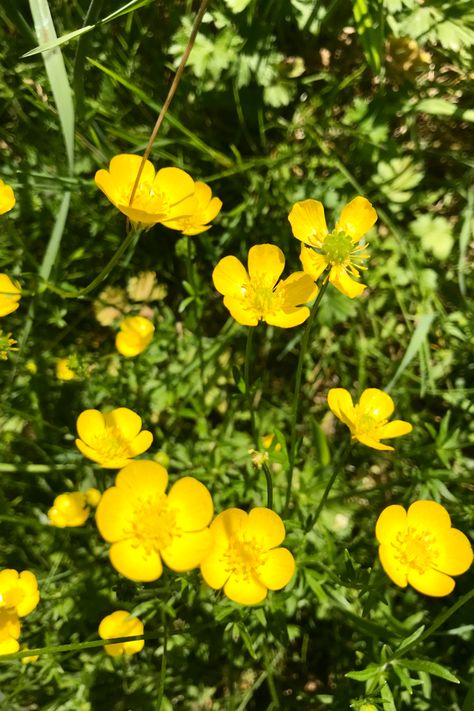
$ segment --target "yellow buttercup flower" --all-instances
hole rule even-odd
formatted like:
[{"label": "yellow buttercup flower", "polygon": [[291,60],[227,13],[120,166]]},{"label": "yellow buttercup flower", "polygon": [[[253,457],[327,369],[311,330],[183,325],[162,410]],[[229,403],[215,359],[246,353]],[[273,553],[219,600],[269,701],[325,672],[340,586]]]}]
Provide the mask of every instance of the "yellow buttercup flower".
[{"label": "yellow buttercup flower", "polygon": [[197,201],[195,197],[195,185],[191,176],[184,171],[174,167],[163,168],[157,172],[150,161],[146,160],[131,206],[129,202],[142,159],[140,156],[131,154],[120,154],[111,159],[108,171],[104,169],[97,171],[95,178],[96,184],[114,205],[133,222],[145,226],[149,226],[191,216],[197,210]]},{"label": "yellow buttercup flower", "polygon": [[359,277],[359,270],[367,268],[361,263],[369,257],[365,245],[360,244],[361,239],[377,220],[377,213],[368,200],[359,195],[344,207],[333,231],[328,231],[322,202],[311,199],[298,202],[293,206],[288,217],[294,236],[302,242],[300,258],[305,271],[317,280],[326,268],[330,267],[329,280],[340,292],[351,298],[359,296],[366,287],[351,277]]},{"label": "yellow buttercup flower", "polygon": [[[32,655],[28,656],[25,656],[21,658],[21,663],[24,665],[31,664],[29,663],[34,663],[39,659],[39,655]],[[23,646],[21,650],[21,651],[25,651],[29,648],[27,646]]]},{"label": "yellow buttercup flower", "polygon": [[310,312],[306,304],[316,296],[317,288],[309,275],[302,272],[295,272],[286,279],[279,281],[285,265],[284,253],[277,246],[270,244],[262,244],[251,247],[248,254],[248,272],[236,257],[228,256],[221,259],[214,269],[212,276],[215,288],[224,296],[224,304],[236,321],[242,325],[256,326],[261,319],[271,325],[287,328],[302,324],[308,317]]},{"label": "yellow buttercup flower", "polygon": [[3,180],[0,180],[0,216],[10,211],[15,205],[16,201],[13,190],[9,185],[5,184]]},{"label": "yellow buttercup flower", "polygon": [[[119,609],[101,620],[98,631],[99,635],[102,639],[110,639],[122,637],[143,635],[144,629],[144,625],[138,618],[131,616],[129,612]],[[105,652],[111,656],[131,655],[140,652],[144,646],[144,640],[134,640],[127,642],[122,642],[114,644],[104,645]]]},{"label": "yellow buttercup flower", "polygon": [[163,562],[174,571],[188,571],[198,566],[210,546],[211,536],[208,527],[213,515],[213,506],[210,494],[204,485],[192,477],[183,477],[174,484],[166,496],[165,491],[168,481],[168,472],[157,462],[142,460],[128,465],[117,474],[115,486],[105,490],[96,512],[96,522],[100,533],[107,542],[111,543],[110,554],[111,563],[118,572],[132,580],[146,582],[158,579],[163,571]]},{"label": "yellow buttercup flower", "polygon": [[0,655],[10,654],[18,651],[20,647],[18,640],[21,630],[20,622],[16,613],[10,609],[0,607]]},{"label": "yellow buttercup flower", "polygon": [[231,508],[219,514],[212,523],[210,528],[214,543],[208,554],[201,562],[201,572],[206,583],[215,590],[223,587],[226,596],[237,603],[251,605],[260,603],[266,598],[268,589],[279,590],[287,584],[294,574],[295,562],[292,554],[285,548],[279,547],[285,536],[285,527],[280,517],[268,508],[254,508],[248,514],[241,509]]},{"label": "yellow buttercup flower", "polygon": [[49,509],[48,514],[49,522],[53,525],[60,528],[69,527],[76,527],[84,525],[88,518],[90,511],[86,496],[83,492],[71,492],[58,495],[54,500],[53,507]]},{"label": "yellow buttercup flower", "polygon": [[141,316],[132,316],[124,319],[120,325],[120,331],[117,335],[115,341],[116,348],[120,354],[126,357],[135,357],[144,351],[148,346],[152,340],[155,328],[152,322],[148,319]]},{"label": "yellow buttercup flower", "polygon": [[17,282],[13,282],[6,274],[0,272],[0,317],[5,316],[15,311],[19,306],[19,302],[21,297],[21,293],[19,285]]},{"label": "yellow buttercup flower", "polygon": [[23,571],[19,574],[16,570],[10,569],[5,569],[0,572],[0,611],[4,609],[12,611],[19,617],[24,617],[37,607],[40,597],[38,589],[36,576],[31,571]]},{"label": "yellow buttercup flower", "polygon": [[354,406],[350,393],[342,388],[333,388],[328,391],[328,404],[333,414],[349,428],[353,439],[369,447],[379,450],[393,451],[393,447],[383,444],[379,440],[397,437],[410,433],[413,429],[411,424],[402,420],[394,420],[388,423],[388,419],[394,410],[394,404],[392,398],[384,391],[374,388],[370,388],[363,391],[358,404]]},{"label": "yellow buttercup flower", "polygon": [[376,529],[376,537],[380,544],[379,555],[382,566],[387,574],[395,584],[403,588],[409,584],[423,594],[438,597],[448,595],[455,588],[455,581],[451,578],[467,571],[473,562],[473,552],[468,538],[459,530],[451,527],[450,516],[443,506],[433,501],[421,500],[413,503],[406,512],[401,505],[391,505],[384,509],[377,520]]},{"label": "yellow buttercup flower", "polygon": [[68,381],[73,380],[77,378],[77,374],[71,368],[69,364],[69,359],[66,357],[57,360],[56,365],[56,376],[59,380]]},{"label": "yellow buttercup flower", "polygon": [[102,494],[98,489],[94,488],[88,488],[85,493],[85,498],[88,505],[95,508],[100,501]]},{"label": "yellow buttercup flower", "polygon": [[210,229],[211,225],[209,224],[220,212],[222,205],[222,201],[218,198],[212,196],[211,188],[206,184],[202,182],[195,182],[195,197],[197,201],[197,206],[194,212],[188,217],[183,217],[173,221],[167,221],[166,226],[172,229],[179,230],[185,235],[196,235],[201,233]]},{"label": "yellow buttercup flower", "polygon": [[79,438],[75,440],[76,445],[83,455],[96,462],[102,467],[118,469],[127,465],[135,457],[145,452],[151,446],[153,439],[152,433],[146,430],[141,431],[142,421],[140,417],[130,409],[121,407],[104,414],[94,409],[87,409],[79,415],[77,422],[77,429]]}]

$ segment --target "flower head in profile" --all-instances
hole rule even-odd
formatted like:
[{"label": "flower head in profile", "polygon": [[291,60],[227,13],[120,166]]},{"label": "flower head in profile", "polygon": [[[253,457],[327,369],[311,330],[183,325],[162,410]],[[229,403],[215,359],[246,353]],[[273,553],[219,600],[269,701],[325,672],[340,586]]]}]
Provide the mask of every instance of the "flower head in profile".
[{"label": "flower head in profile", "polygon": [[119,469],[129,464],[132,459],[148,450],[152,443],[153,437],[152,433],[146,430],[141,430],[142,420],[137,414],[128,408],[120,407],[104,414],[94,409],[89,409],[82,412],[77,419],[77,429],[79,437],[75,441],[76,445],[83,455],[96,462],[103,468]]},{"label": "flower head in profile", "polygon": [[152,340],[155,328],[152,322],[147,318],[140,316],[132,316],[124,318],[120,325],[120,330],[116,337],[115,342],[116,347],[119,353],[125,357],[134,357],[146,350]]},{"label": "flower head in profile", "polygon": [[0,317],[6,316],[15,311],[19,306],[19,302],[21,297],[21,293],[19,285],[17,282],[13,282],[6,274],[0,272]]},{"label": "flower head in profile", "polygon": [[134,223],[147,226],[188,217],[195,213],[197,205],[194,180],[184,171],[174,167],[161,168],[157,173],[152,163],[146,159],[131,206],[130,199],[142,160],[140,156],[132,154],[121,154],[112,158],[108,170],[102,169],[95,174],[95,183],[113,204]]},{"label": "flower head in profile", "polygon": [[362,262],[368,258],[366,246],[360,244],[361,239],[377,220],[377,213],[366,198],[358,196],[344,207],[333,231],[328,231],[322,202],[310,199],[295,203],[288,216],[294,236],[302,242],[300,258],[305,272],[317,280],[326,268],[330,268],[329,281],[342,293],[351,298],[359,296],[366,286],[352,278],[359,276],[359,271],[366,268]]},{"label": "flower head in profile", "polygon": [[16,201],[13,190],[9,185],[5,184],[3,180],[0,180],[0,216],[10,211],[15,205]]},{"label": "flower head in profile", "polygon": [[100,499],[100,492],[96,489],[90,489],[84,493],[79,491],[60,494],[55,499],[53,505],[48,512],[48,517],[50,524],[60,528],[69,527],[76,527],[84,525],[89,516],[90,510],[90,506],[96,506]]},{"label": "flower head in profile", "polygon": [[182,232],[182,234],[191,236],[199,234],[210,229],[211,225],[209,224],[220,212],[222,205],[222,201],[218,198],[212,195],[211,188],[206,184],[202,182],[195,182],[195,197],[197,201],[197,205],[195,211],[189,216],[166,222],[166,226]]},{"label": "flower head in profile", "polygon": [[5,609],[15,613],[19,617],[23,617],[27,615],[35,609],[40,599],[36,577],[31,571],[23,571],[20,573],[13,569],[5,569],[0,572],[0,611]]},{"label": "flower head in profile", "polygon": [[17,342],[15,339],[11,338],[12,333],[4,333],[2,329],[0,329],[0,360],[7,360],[10,352],[19,350],[16,346]]},{"label": "flower head in profile", "polygon": [[301,324],[308,318],[310,311],[306,304],[316,296],[317,290],[312,278],[303,272],[295,272],[286,279],[279,281],[285,265],[285,260],[282,250],[270,243],[252,246],[248,254],[248,271],[235,256],[227,256],[220,260],[214,270],[212,276],[215,288],[224,296],[224,304],[236,321],[241,325],[256,326],[261,319],[271,325],[287,328]]},{"label": "flower head in profile", "polygon": [[473,552],[468,538],[459,530],[451,527],[450,516],[443,506],[434,501],[422,500],[414,502],[406,511],[401,505],[391,505],[383,510],[376,523],[376,537],[380,544],[379,555],[382,566],[387,574],[395,584],[403,588],[409,584],[419,592],[430,596],[441,597],[450,594],[456,585],[452,577],[467,572],[473,561]]},{"label": "flower head in profile", "polygon": [[212,523],[210,528],[213,539],[213,546],[201,563],[201,572],[204,579],[209,586],[215,589],[223,588],[225,595],[235,602],[246,605],[258,604],[266,598],[268,589],[279,590],[287,584],[294,574],[295,562],[292,554],[285,548],[279,547],[285,536],[285,527],[280,517],[269,508],[254,508],[248,514],[241,509],[231,508],[219,514]]},{"label": "flower head in profile", "polygon": [[[103,618],[100,623],[98,631],[99,635],[102,639],[109,639],[132,636],[142,635],[144,631],[144,625],[138,618],[131,616],[129,612],[122,610],[118,610]],[[140,652],[144,646],[144,640],[132,640],[128,642],[122,642],[114,644],[104,645],[105,652],[111,656],[131,655]]]},{"label": "flower head in profile", "polygon": [[394,410],[394,404],[392,398],[384,391],[374,388],[370,388],[363,391],[358,404],[354,406],[350,393],[342,388],[333,388],[328,391],[328,403],[332,413],[349,428],[353,439],[369,447],[379,450],[393,451],[394,447],[384,444],[379,440],[398,437],[410,433],[413,429],[411,424],[402,420],[394,420],[388,423],[388,419]]},{"label": "flower head in profile", "polygon": [[11,609],[0,607],[0,655],[12,654],[18,651],[20,647],[18,640],[20,636],[21,628],[20,622],[17,614]]},{"label": "flower head in profile", "polygon": [[204,485],[193,477],[183,477],[176,482],[166,495],[168,476],[166,469],[156,462],[143,460],[128,465],[117,474],[115,486],[105,490],[96,512],[97,526],[102,537],[111,544],[109,555],[112,564],[119,573],[132,580],[146,582],[158,579],[163,572],[163,562],[172,570],[180,572],[191,570],[199,565],[211,542],[211,537],[208,527],[213,515],[213,506],[210,494]]}]

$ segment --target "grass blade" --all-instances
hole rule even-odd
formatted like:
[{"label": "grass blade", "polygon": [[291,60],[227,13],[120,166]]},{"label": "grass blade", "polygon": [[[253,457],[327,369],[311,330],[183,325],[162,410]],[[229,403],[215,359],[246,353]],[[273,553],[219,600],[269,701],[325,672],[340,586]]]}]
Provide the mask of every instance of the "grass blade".
[{"label": "grass blade", "polygon": [[405,370],[420,350],[428,333],[435,316],[435,314],[431,313],[429,314],[423,314],[418,317],[418,322],[410,340],[409,344],[400,364],[395,374],[385,389],[386,393],[390,391],[399,379]]}]

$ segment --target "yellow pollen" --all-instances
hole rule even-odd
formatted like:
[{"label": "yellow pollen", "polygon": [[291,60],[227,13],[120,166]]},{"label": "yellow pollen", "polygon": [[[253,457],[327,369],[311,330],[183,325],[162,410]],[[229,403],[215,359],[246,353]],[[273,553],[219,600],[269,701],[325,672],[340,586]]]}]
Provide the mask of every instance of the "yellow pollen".
[{"label": "yellow pollen", "polygon": [[259,570],[265,562],[266,558],[266,554],[262,546],[253,538],[239,538],[235,535],[231,540],[229,547],[223,556],[223,565],[227,573],[233,575],[235,579],[247,582],[255,575],[258,575]]},{"label": "yellow pollen", "polygon": [[177,525],[175,511],[167,505],[167,495],[143,498],[136,501],[133,515],[127,535],[136,540],[137,547],[144,548],[147,552],[158,551],[170,545],[173,539],[182,535],[182,529]]},{"label": "yellow pollen", "polygon": [[107,459],[124,458],[129,458],[135,456],[130,447],[130,442],[126,440],[120,430],[116,427],[106,428],[106,429],[103,433],[95,436],[93,444],[92,443],[93,448],[99,452],[103,458]]},{"label": "yellow pollen", "polygon": [[396,551],[395,556],[400,562],[403,567],[413,569],[421,575],[433,567],[439,556],[439,550],[435,547],[436,541],[433,535],[427,531],[409,527],[403,532],[399,532],[396,538],[396,542],[392,544]]},{"label": "yellow pollen", "polygon": [[281,309],[284,295],[275,293],[274,284],[269,282],[268,278],[254,278],[249,282],[241,287],[241,291],[246,307],[253,311],[258,318],[261,319],[270,314],[275,313]]}]

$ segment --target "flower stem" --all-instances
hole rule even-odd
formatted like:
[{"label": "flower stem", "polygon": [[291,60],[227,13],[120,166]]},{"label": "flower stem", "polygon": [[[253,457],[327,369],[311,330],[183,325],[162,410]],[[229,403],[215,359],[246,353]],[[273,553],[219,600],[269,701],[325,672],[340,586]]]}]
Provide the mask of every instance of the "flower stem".
[{"label": "flower stem", "polygon": [[206,409],[205,402],[205,386],[204,363],[203,341],[201,324],[202,308],[202,300],[199,291],[199,283],[198,274],[193,261],[193,255],[192,251],[193,245],[191,238],[187,237],[187,278],[193,293],[192,305],[193,305],[195,324],[194,324],[197,343],[201,385],[200,389],[202,413],[203,417]]},{"label": "flower stem", "polygon": [[349,453],[351,450],[351,443],[349,441],[338,460],[337,465],[333,466],[333,471],[324,491],[317,508],[314,514],[311,518],[308,526],[308,530],[315,526],[325,505],[330,492],[339,473],[343,470],[348,458]]},{"label": "flower stem", "polygon": [[295,386],[292,407],[290,435],[289,460],[287,480],[287,488],[286,495],[285,510],[288,510],[291,499],[293,476],[297,447],[296,436],[296,430],[301,392],[301,386],[303,365],[307,350],[312,325],[319,308],[320,304],[328,286],[328,278],[325,277],[316,299],[312,307],[302,338],[296,373]]},{"label": "flower stem", "polygon": [[156,703],[156,711],[160,711],[162,705],[164,694],[166,673],[167,659],[168,624],[168,622],[165,609],[162,614],[163,630],[163,650],[161,664],[160,676],[157,700]]}]

